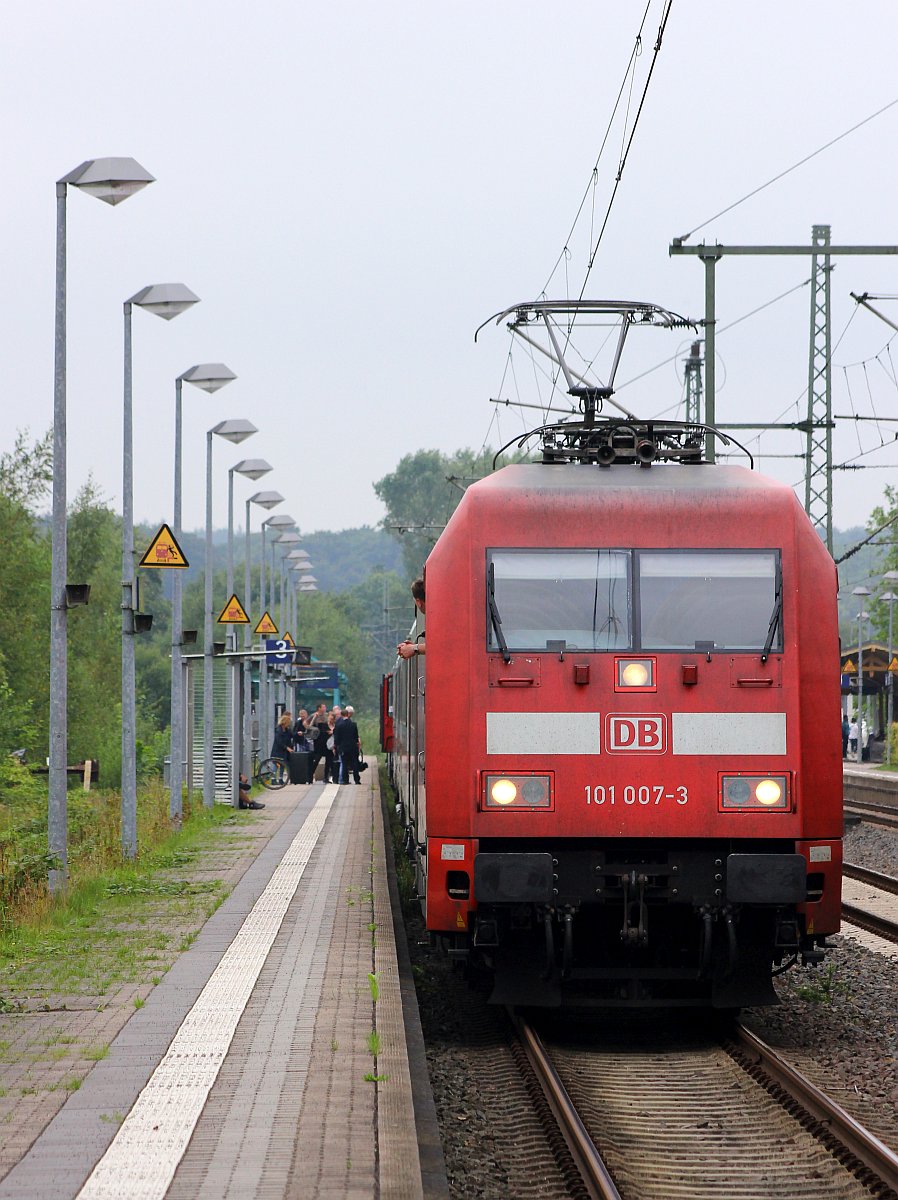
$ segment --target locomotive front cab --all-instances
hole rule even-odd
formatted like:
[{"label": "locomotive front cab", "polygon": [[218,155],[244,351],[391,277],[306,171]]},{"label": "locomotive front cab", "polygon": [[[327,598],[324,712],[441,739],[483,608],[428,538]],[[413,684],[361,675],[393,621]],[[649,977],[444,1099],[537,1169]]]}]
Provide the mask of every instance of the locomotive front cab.
[{"label": "locomotive front cab", "polygon": [[[839,696],[818,657],[836,651],[834,568],[789,491],[736,468],[653,468],[656,487],[597,486],[596,470],[582,467],[507,468],[538,477],[543,520],[533,522],[534,487],[505,497],[501,532],[485,511],[448,543],[468,558],[473,604],[456,603],[447,649],[468,633],[467,671],[446,672],[438,602],[431,601],[428,672],[429,770],[427,924],[486,962],[495,972],[494,1000],[513,1003],[708,1004],[724,1007],[775,1002],[770,968],[792,958],[817,961],[825,935],[837,930],[841,852],[840,761],[828,726],[836,727]],[[443,555],[428,563],[429,597],[438,592]],[[529,527],[516,539],[514,500],[525,501]],[[445,770],[446,738],[456,745],[455,771]]]}]

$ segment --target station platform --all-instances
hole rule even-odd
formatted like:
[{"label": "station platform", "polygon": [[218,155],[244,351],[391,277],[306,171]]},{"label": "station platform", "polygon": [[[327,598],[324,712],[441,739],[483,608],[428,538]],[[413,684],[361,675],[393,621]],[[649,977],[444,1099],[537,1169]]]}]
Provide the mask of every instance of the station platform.
[{"label": "station platform", "polygon": [[421,1198],[444,1194],[441,1151],[430,1099],[413,989],[404,970],[405,942],[396,947],[382,810],[375,769],[362,775],[362,785],[300,784],[266,796],[271,833],[229,896],[121,1030],[110,1047],[13,1169],[0,1182],[0,1200],[33,1200],[37,1197],[131,1200],[190,1198],[373,1197]]}]

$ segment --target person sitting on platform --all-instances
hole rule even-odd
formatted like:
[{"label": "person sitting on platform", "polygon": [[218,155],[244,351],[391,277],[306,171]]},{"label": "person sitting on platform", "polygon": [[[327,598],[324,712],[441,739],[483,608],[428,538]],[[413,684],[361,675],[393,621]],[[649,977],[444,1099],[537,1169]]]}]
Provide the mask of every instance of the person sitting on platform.
[{"label": "person sitting on platform", "polygon": [[249,788],[250,786],[246,776],[241,773],[239,777],[239,808],[259,810],[264,808],[266,804],[251,799]]}]

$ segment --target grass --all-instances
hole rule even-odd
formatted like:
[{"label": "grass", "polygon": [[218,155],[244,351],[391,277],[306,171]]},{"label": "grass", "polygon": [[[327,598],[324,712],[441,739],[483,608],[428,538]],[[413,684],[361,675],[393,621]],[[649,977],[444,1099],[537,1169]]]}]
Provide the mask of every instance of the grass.
[{"label": "grass", "polygon": [[[123,863],[118,835],[120,803],[119,793],[69,793],[69,883],[63,895],[50,896],[46,881],[46,865],[29,873],[21,865],[37,861],[35,847],[46,840],[46,799],[14,794],[0,781],[0,997],[0,1012],[22,1011],[20,996],[37,997],[73,993],[104,997],[126,983],[158,981],[171,962],[178,935],[181,950],[191,943],[196,933],[182,933],[184,926],[199,925],[218,907],[227,894],[221,880],[194,880],[178,877],[209,845],[221,846],[240,828],[241,820],[228,806],[185,805],[183,828],[172,832],[168,817],[168,796],[157,781],[141,789],[138,799],[138,858]],[[175,937],[164,929],[166,925],[177,929]]]}]

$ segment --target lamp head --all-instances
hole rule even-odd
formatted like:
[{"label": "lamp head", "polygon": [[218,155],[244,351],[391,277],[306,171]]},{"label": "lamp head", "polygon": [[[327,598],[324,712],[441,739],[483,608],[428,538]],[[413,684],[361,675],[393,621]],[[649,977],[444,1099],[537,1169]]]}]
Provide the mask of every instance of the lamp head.
[{"label": "lamp head", "polygon": [[217,424],[210,432],[221,437],[233,443],[240,443],[259,430],[252,423],[244,419],[228,419]]},{"label": "lamp head", "polygon": [[166,320],[170,320],[199,302],[199,297],[183,284],[177,283],[149,285],[130,298],[127,302],[136,305]]},{"label": "lamp head", "polygon": [[269,463],[262,459],[243,459],[230,470],[253,480],[257,480],[269,472],[273,469]]},{"label": "lamp head", "polygon": [[259,491],[249,498],[249,503],[253,503],[267,509],[271,509],[283,502],[284,498],[278,491]]},{"label": "lamp head", "polygon": [[111,157],[88,160],[60,179],[59,183],[69,183],[111,205],[116,205],[155,180],[134,158]]},{"label": "lamp head", "polygon": [[213,393],[237,377],[228,367],[221,363],[207,363],[196,365],[190,368],[178,378],[188,382],[209,393]]}]

